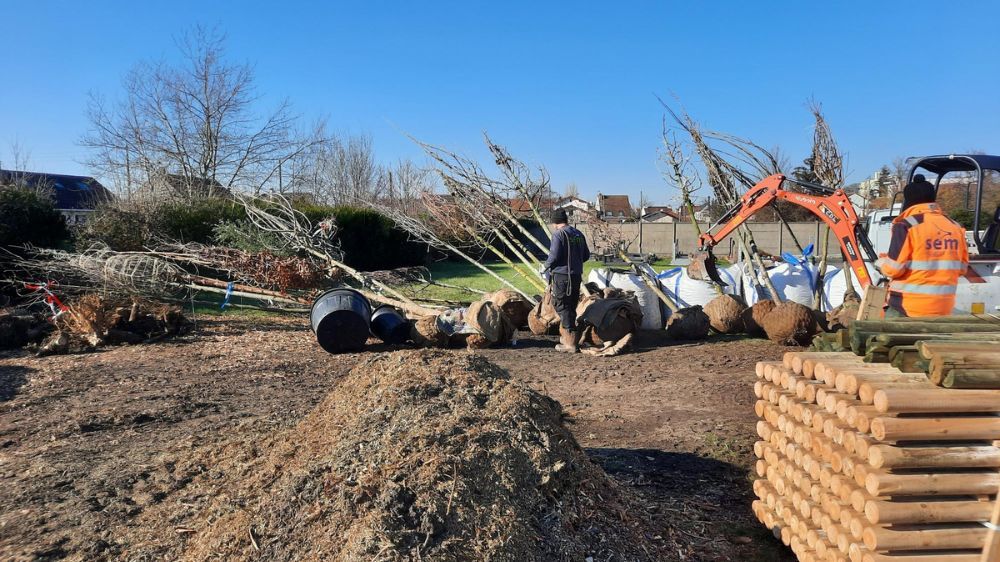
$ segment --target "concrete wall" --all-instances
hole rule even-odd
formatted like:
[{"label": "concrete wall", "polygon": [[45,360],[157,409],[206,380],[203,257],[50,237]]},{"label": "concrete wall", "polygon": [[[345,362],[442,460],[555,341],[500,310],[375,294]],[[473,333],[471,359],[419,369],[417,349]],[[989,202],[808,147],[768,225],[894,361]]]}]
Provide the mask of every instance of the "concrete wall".
[{"label": "concrete wall", "polygon": [[[628,242],[628,252],[654,253],[664,257],[673,257],[675,240],[678,253],[689,253],[697,248],[697,233],[690,222],[677,222],[673,223],[642,223],[641,246],[639,234],[640,223],[611,224],[612,232],[620,233],[617,237]],[[792,236],[780,222],[752,222],[747,224],[751,229],[758,248],[762,252],[777,255],[784,251],[797,252]],[[789,225],[802,247],[812,243],[816,246],[816,255],[821,255],[820,246],[822,234],[826,227],[822,222],[797,222]],[[735,238],[730,236],[716,247],[716,254],[721,256],[727,254],[735,243]],[[841,261],[839,245],[832,235],[829,241],[829,259],[837,261]],[[598,252],[608,250],[600,247],[600,243],[595,241],[587,225],[582,224],[577,226],[587,237],[592,247]],[[700,227],[703,231],[708,228],[709,223],[701,223]]]}]

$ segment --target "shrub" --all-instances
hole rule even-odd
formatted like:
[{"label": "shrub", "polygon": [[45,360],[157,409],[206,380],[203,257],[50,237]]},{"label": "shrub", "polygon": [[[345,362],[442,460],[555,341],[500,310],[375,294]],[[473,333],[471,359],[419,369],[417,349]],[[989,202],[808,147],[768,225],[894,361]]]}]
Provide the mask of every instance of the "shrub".
[{"label": "shrub", "polygon": [[71,236],[64,217],[57,211],[51,198],[37,191],[14,187],[2,187],[0,191],[0,246],[4,247],[29,244],[45,247],[55,247],[67,242]]},{"label": "shrub", "polygon": [[134,210],[130,210],[111,205],[106,205],[98,209],[87,222],[80,232],[77,245],[84,247],[97,243],[103,244],[116,251],[140,251],[149,246],[154,237],[154,227],[148,214]]},{"label": "shrub", "polygon": [[164,203],[157,208],[153,217],[156,233],[165,238],[182,242],[212,243],[216,225],[226,222],[246,221],[245,211],[242,206],[230,200],[218,198],[211,198],[182,202]]}]

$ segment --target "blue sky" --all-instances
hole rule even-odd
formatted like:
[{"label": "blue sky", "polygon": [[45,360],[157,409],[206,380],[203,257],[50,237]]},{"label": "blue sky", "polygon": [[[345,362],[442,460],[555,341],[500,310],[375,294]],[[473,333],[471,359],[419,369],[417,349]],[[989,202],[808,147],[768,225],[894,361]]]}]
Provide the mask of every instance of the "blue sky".
[{"label": "blue sky", "polygon": [[548,168],[556,190],[573,181],[584,195],[647,192],[657,203],[671,200],[656,163],[663,112],[655,96],[678,97],[690,113],[707,126],[748,137],[765,146],[778,145],[797,161],[808,154],[812,122],[804,104],[810,96],[822,102],[836,137],[849,158],[850,181],[858,181],[897,156],[977,150],[1000,153],[998,94],[1000,90],[1000,2],[707,2],[292,2],[105,2],[0,0],[5,46],[0,61],[0,158],[9,162],[12,141],[30,151],[33,168],[54,172],[87,173],[78,139],[89,129],[85,111],[88,92],[119,96],[121,76],[140,59],[176,59],[175,37],[196,24],[215,26],[227,35],[230,58],[255,64],[259,89],[268,104],[287,97],[305,119],[324,117],[336,132],[371,134],[381,160],[422,156],[403,133],[477,157],[484,155],[480,136],[484,129],[521,159]]}]

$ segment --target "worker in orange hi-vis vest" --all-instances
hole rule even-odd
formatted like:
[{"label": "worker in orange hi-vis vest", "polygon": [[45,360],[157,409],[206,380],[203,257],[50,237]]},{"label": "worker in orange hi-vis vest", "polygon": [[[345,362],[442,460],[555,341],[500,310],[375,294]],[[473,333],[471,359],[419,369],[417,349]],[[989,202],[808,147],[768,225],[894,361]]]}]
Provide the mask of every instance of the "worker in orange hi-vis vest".
[{"label": "worker in orange hi-vis vest", "polygon": [[937,203],[935,187],[918,173],[912,182],[905,187],[903,193],[903,211],[893,222],[889,251],[881,255],[876,265],[890,281],[885,313],[886,318],[903,316],[916,317],[928,317],[950,315],[955,307],[957,283],[968,267],[969,257],[964,228],[944,215]]}]

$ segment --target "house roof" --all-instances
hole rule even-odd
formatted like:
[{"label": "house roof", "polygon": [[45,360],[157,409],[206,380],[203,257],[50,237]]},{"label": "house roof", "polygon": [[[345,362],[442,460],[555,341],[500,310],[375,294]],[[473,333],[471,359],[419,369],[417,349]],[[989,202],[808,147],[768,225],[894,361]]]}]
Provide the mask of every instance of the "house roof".
[{"label": "house roof", "polygon": [[634,217],[635,212],[627,195],[606,195],[600,194],[598,197],[598,208],[605,216],[609,211],[614,216]]},{"label": "house roof", "polygon": [[648,206],[644,209],[646,214],[644,216],[656,213],[662,213],[668,216],[675,218],[679,218],[679,214],[670,207],[668,206]]},{"label": "house roof", "polygon": [[[532,210],[528,200],[520,198],[509,199],[510,210],[516,214],[531,214]],[[553,209],[555,200],[546,198],[535,202],[540,212]]]},{"label": "house roof", "polygon": [[570,196],[568,197],[564,197],[556,201],[553,208],[561,208],[575,202],[582,203],[588,208],[592,205],[588,201],[576,196]]},{"label": "house roof", "polygon": [[111,192],[101,184],[94,177],[8,170],[0,170],[0,184],[10,184],[21,185],[31,188],[51,188],[53,192],[55,201],[55,207],[60,210],[93,210],[99,202],[113,198]]},{"label": "house roof", "polygon": [[642,215],[642,220],[648,222],[652,222],[656,221],[665,217],[670,217],[675,220],[679,218],[676,214],[663,211],[654,211]]}]

